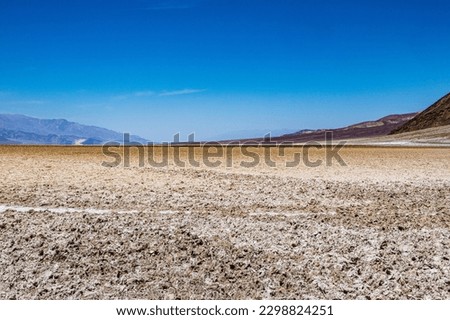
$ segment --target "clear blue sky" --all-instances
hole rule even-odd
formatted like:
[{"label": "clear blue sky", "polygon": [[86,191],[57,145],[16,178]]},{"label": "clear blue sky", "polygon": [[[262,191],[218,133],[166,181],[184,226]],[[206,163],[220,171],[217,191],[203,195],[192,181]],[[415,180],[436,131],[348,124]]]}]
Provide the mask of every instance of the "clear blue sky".
[{"label": "clear blue sky", "polygon": [[0,113],[18,113],[45,118],[62,118],[128,132],[156,140],[169,140],[176,131],[185,136],[193,131],[202,139],[238,130],[324,128],[336,127],[393,113],[403,113],[422,109],[450,90],[450,1],[395,1],[205,0],[49,1],[0,0]]}]

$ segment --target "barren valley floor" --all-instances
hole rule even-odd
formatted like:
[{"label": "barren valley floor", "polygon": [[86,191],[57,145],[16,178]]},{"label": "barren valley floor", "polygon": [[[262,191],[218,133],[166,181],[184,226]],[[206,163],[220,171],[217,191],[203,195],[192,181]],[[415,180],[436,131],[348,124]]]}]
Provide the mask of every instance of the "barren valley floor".
[{"label": "barren valley floor", "polygon": [[[250,168],[241,166],[241,161],[249,161],[238,147],[232,150],[233,160],[214,167],[192,165],[153,167],[145,160],[144,166],[138,166],[137,149],[132,149],[130,167],[101,164],[105,161],[110,163],[114,158],[105,156],[99,147],[0,147],[0,299],[319,299],[450,299],[450,148],[346,147],[339,153],[347,165],[343,166],[335,161],[329,166],[308,167],[304,163],[288,168],[284,163],[300,148],[286,148],[284,158],[276,147],[270,150],[276,168],[263,163]],[[312,161],[325,159],[326,149],[308,151]],[[188,160],[187,150],[180,151],[180,160]],[[253,152],[262,157],[265,148],[254,148]],[[195,156],[200,159],[204,150],[195,148]],[[149,150],[161,157],[162,147]],[[232,159],[225,154],[222,159]]]}]

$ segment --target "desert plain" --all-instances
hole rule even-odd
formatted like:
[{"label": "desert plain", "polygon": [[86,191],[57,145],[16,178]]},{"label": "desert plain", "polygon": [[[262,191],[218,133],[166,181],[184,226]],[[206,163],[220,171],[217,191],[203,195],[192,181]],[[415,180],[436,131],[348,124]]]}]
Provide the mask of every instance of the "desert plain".
[{"label": "desert plain", "polygon": [[[138,161],[138,149],[130,149],[130,166],[105,164],[112,160],[98,147],[1,146],[0,151],[0,299],[450,299],[450,148],[438,147],[348,146],[338,151],[346,165],[334,161],[330,164],[286,166],[286,160],[302,147],[285,148],[283,157],[278,148],[270,148],[271,159],[277,164],[273,167],[262,161],[250,167],[240,165],[245,156],[239,148],[231,150],[232,158],[216,166],[188,164],[186,150],[179,153],[185,167],[172,163],[159,167]],[[325,158],[326,149],[311,148],[309,155],[314,160]],[[161,158],[163,146],[145,149]],[[262,155],[268,148],[254,147],[253,152]],[[202,149],[194,148],[195,157],[202,158]],[[169,156],[175,149],[169,148]]]}]

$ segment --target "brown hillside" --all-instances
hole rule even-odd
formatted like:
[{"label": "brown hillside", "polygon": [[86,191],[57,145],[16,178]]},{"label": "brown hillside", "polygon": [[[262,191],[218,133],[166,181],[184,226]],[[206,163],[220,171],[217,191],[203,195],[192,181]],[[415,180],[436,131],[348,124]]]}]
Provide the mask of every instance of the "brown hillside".
[{"label": "brown hillside", "polygon": [[[333,129],[303,130],[295,133],[283,135],[278,137],[272,137],[271,142],[288,142],[303,143],[313,141],[324,141],[326,136],[326,132],[333,132],[333,139],[338,140],[364,138],[384,136],[388,135],[393,129],[397,128],[413,118],[418,114],[416,113],[411,113],[407,114],[400,114],[390,115],[374,121],[367,121],[341,128]],[[225,142],[239,143],[260,142],[265,140],[261,138],[256,138],[252,139],[247,139],[224,141]]]},{"label": "brown hillside", "polygon": [[393,130],[391,134],[405,133],[424,129],[450,125],[450,93],[449,93],[412,119],[404,124],[398,128]]}]

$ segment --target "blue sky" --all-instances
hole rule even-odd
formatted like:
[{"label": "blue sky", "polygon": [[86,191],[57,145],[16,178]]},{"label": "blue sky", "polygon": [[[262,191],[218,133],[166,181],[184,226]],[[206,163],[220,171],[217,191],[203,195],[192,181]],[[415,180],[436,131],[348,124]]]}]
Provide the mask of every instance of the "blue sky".
[{"label": "blue sky", "polygon": [[417,111],[429,105],[450,90],[450,2],[433,0],[423,1],[387,1],[205,0],[51,1],[0,0],[0,113],[18,113],[45,118],[61,118],[133,133],[158,141],[168,140],[179,131],[183,137],[194,131],[200,140],[242,130],[250,132],[265,129],[333,128],[394,113]]}]

